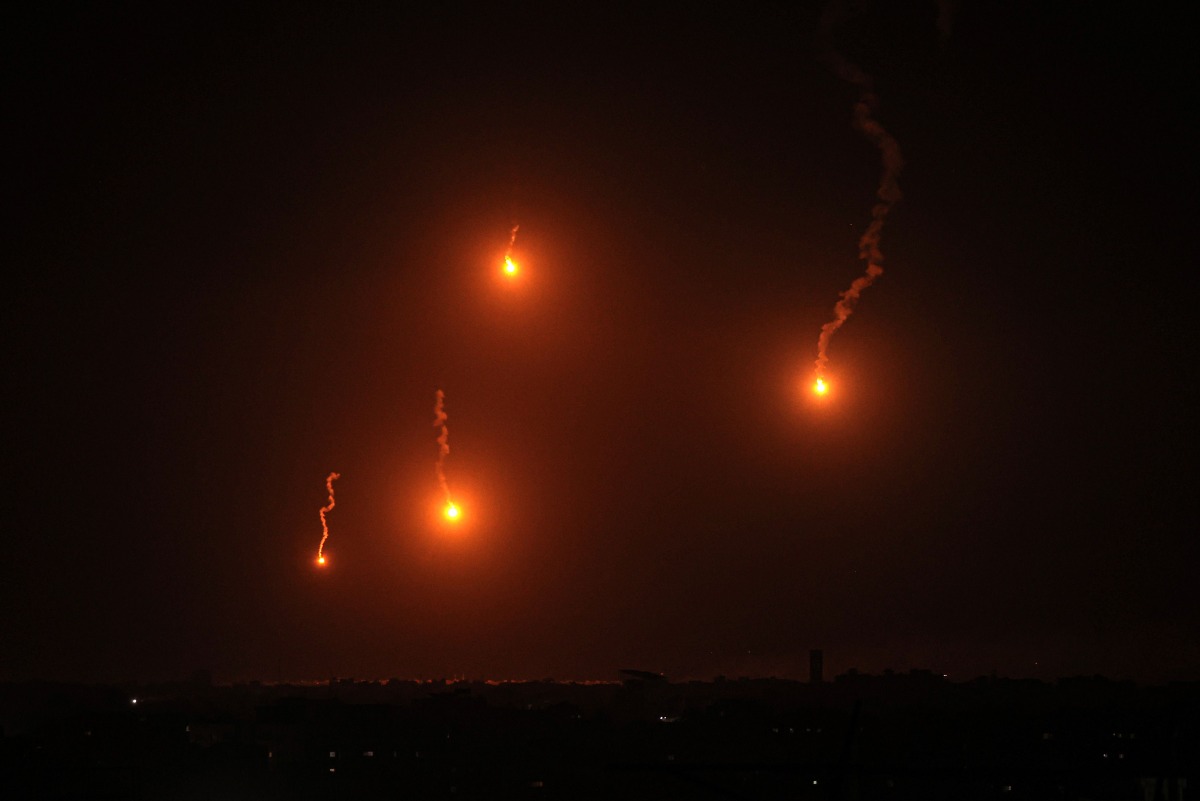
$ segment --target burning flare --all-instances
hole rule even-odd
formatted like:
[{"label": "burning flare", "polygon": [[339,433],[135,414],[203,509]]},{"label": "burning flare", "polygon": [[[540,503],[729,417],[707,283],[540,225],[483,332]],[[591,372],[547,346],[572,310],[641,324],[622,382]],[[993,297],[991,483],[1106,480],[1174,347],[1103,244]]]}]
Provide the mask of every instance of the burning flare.
[{"label": "burning flare", "polygon": [[898,143],[873,117],[879,101],[873,90],[872,78],[837,52],[832,43],[832,30],[848,12],[842,4],[835,2],[828,6],[822,18],[820,31],[823,57],[842,78],[859,87],[862,93],[854,108],[853,125],[879,148],[884,167],[876,194],[879,200],[872,208],[872,221],[859,241],[859,258],[867,262],[865,273],[853,281],[849,288],[840,293],[840,299],[834,307],[834,319],[822,326],[819,338],[816,371],[818,378],[823,377],[828,360],[827,351],[830,339],[851,314],[864,289],[870,286],[883,272],[880,242],[884,222],[893,205],[903,197],[896,181],[904,163]]},{"label": "burning flare", "polygon": [[332,472],[327,476],[326,485],[329,500],[328,505],[321,508],[319,514],[322,526],[323,534],[319,545],[316,563],[322,566],[327,562],[322,551],[329,534],[326,516],[327,512],[333,510],[335,506],[335,501],[333,485],[333,481],[340,478],[340,474],[336,472]]},{"label": "burning flare", "polygon": [[433,427],[441,429],[437,438],[438,448],[438,457],[436,463],[436,473],[438,481],[446,502],[445,515],[448,519],[453,520],[459,518],[460,510],[453,502],[446,478],[444,467],[445,458],[449,453],[447,421],[448,417],[444,409],[445,393],[439,389],[435,395],[434,419]]},{"label": "burning flare", "polygon": [[516,236],[519,229],[519,225],[514,225],[511,231],[510,238],[510,242],[504,258],[504,271],[506,275],[513,277],[517,274],[519,267],[512,257]]},{"label": "burning flare", "polygon": [[813,391],[819,395],[825,395],[829,390],[829,386],[823,378],[818,377],[813,386]]}]

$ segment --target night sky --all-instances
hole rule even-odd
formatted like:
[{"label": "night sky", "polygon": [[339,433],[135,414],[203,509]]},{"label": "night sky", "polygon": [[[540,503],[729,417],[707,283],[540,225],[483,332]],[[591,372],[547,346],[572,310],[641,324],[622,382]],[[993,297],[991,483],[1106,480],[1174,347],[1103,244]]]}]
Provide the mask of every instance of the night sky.
[{"label": "night sky", "polygon": [[[856,254],[880,178],[880,152],[851,125],[857,90],[816,57],[821,8],[727,9],[358,10],[254,4],[235,12],[170,5],[49,8],[8,18],[3,59],[6,88],[3,493],[5,546],[0,585],[0,679],[151,680],[210,669],[219,681],[340,676],[609,679],[628,666],[684,677],[806,675],[808,649],[824,648],[827,673],[931,668],[960,680],[991,673],[1044,678],[1095,673],[1147,681],[1200,677],[1196,466],[1191,436],[1196,405],[1193,61],[1182,18],[1147,8],[961,0],[943,37],[936,3],[865,3],[833,32],[836,49],[876,78],[877,118],[899,143],[907,162],[882,241],[886,270],[831,342],[828,398],[809,392],[818,330],[862,265]],[[465,515],[455,526],[441,520],[432,403],[442,388],[449,417],[448,481]],[[340,471],[324,570],[313,565],[329,472]],[[514,223],[521,279],[506,282],[498,272]]]}]

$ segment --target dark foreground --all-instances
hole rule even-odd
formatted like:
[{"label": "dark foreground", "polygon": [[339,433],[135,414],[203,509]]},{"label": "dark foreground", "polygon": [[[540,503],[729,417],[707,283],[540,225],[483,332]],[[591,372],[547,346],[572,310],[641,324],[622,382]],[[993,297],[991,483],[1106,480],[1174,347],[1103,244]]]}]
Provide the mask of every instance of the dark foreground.
[{"label": "dark foreground", "polygon": [[766,679],[678,683],[630,672],[622,683],[331,682],[319,685],[212,685],[203,677],[171,685],[115,687],[51,684],[0,684],[2,798],[10,799],[593,799],[1122,799],[1178,801],[1200,797],[1200,683],[1147,687],[1097,678],[1064,679],[1055,684],[987,678],[956,684],[928,672],[878,676],[844,675],[825,685]]}]

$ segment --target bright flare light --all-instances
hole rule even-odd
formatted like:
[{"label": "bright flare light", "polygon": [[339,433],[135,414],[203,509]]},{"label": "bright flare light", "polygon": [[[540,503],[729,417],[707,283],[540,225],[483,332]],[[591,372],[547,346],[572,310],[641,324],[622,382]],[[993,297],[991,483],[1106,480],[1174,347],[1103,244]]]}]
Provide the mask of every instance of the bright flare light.
[{"label": "bright flare light", "polygon": [[458,519],[461,513],[458,507],[455,504],[451,503],[446,506],[444,513],[446,518],[452,521]]},{"label": "bright flare light", "polygon": [[318,548],[317,561],[317,565],[324,565],[323,549],[329,533],[326,514],[335,508],[335,502],[333,482],[340,478],[340,474],[335,472],[331,472],[326,479],[326,485],[329,501],[328,505],[321,508],[319,514],[323,532],[321,540]]},{"label": "bright flare light", "polygon": [[821,378],[817,378],[813,388],[814,392],[819,395],[823,395],[827,393],[829,388],[826,382]]},{"label": "bright flare light", "polygon": [[515,277],[518,271],[518,266],[512,259],[516,236],[519,230],[519,225],[514,225],[510,233],[510,242],[505,254],[504,271],[508,277]]}]

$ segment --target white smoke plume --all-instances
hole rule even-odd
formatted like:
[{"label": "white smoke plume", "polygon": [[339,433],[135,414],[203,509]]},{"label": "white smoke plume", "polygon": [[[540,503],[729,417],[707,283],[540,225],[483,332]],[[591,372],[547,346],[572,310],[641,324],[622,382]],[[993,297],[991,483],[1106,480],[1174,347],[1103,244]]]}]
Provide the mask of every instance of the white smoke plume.
[{"label": "white smoke plume", "polygon": [[442,390],[438,389],[435,395],[434,419],[433,426],[440,429],[437,439],[438,449],[438,457],[436,463],[436,473],[439,484],[447,503],[451,503],[451,495],[445,475],[444,464],[446,457],[449,453],[447,421],[448,417],[444,410],[445,394]]},{"label": "white smoke plume", "polygon": [[861,94],[854,107],[853,125],[880,149],[883,169],[876,195],[879,201],[872,207],[872,220],[859,242],[859,257],[867,262],[865,273],[853,281],[848,289],[842,292],[834,310],[834,319],[822,326],[819,338],[816,371],[818,378],[823,377],[828,361],[827,351],[832,336],[850,316],[863,291],[883,273],[882,263],[884,259],[880,244],[884,222],[892,207],[902,197],[897,180],[904,163],[898,143],[874,117],[878,104],[871,76],[842,56],[833,45],[832,36],[834,28],[847,18],[848,12],[843,4],[835,2],[827,7],[821,19],[819,44],[821,57],[844,79],[860,88]]}]

